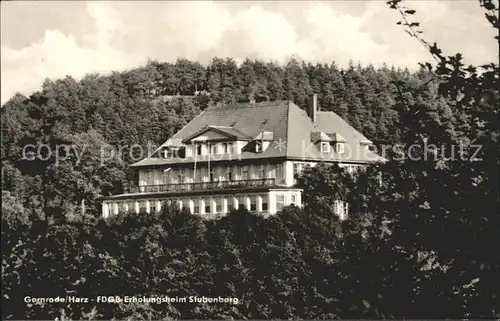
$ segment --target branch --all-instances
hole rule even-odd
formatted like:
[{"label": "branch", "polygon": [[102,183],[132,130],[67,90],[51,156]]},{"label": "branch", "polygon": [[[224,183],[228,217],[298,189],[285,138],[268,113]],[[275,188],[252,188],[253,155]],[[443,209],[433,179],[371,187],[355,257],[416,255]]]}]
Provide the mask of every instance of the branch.
[{"label": "branch", "polygon": [[412,37],[416,38],[431,54],[434,59],[439,63],[443,63],[446,59],[442,56],[442,52],[437,46],[435,42],[432,46],[425,40],[420,36],[424,32],[419,28],[420,24],[417,22],[410,22],[408,17],[416,13],[416,11],[402,6],[400,4],[401,0],[390,0],[386,2],[392,10],[393,9],[399,12],[402,18],[402,21],[397,22],[398,25],[402,25],[406,27],[405,31]]}]

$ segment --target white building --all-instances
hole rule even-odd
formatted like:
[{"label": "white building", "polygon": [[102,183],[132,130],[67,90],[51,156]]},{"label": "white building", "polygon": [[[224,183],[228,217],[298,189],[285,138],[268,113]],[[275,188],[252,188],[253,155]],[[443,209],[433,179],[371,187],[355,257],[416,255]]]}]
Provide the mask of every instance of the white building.
[{"label": "white building", "polygon": [[[125,194],[111,196],[104,198],[102,212],[104,217],[123,211],[159,211],[163,204],[174,202],[183,208],[188,208],[192,213],[208,217],[223,215],[234,209],[242,208],[265,214],[273,214],[291,204],[301,206],[302,190],[295,187],[295,177],[307,166],[313,166],[320,162],[333,163],[352,168],[383,160],[367,148],[372,143],[335,113],[317,110],[317,99],[315,94],[311,99],[307,112],[289,101],[281,101],[258,103],[241,103],[209,108],[202,112],[151,155],[131,166],[139,171],[139,183]],[[337,205],[339,215],[346,215],[346,206]]]}]

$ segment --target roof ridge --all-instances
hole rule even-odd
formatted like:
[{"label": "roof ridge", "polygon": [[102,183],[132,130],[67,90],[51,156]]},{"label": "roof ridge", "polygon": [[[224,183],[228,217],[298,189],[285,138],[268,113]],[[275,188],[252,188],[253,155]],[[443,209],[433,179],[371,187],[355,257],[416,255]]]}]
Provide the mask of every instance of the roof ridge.
[{"label": "roof ridge", "polygon": [[215,128],[229,128],[233,129],[236,127],[232,126],[228,126],[216,125],[208,125],[208,127]]},{"label": "roof ridge", "polygon": [[278,105],[284,104],[289,101],[287,100],[273,100],[275,101],[271,101],[255,102],[256,103],[248,102],[240,102],[225,104],[218,106],[212,106],[206,109],[215,110],[229,110],[233,109],[252,108],[273,107],[274,107]]}]

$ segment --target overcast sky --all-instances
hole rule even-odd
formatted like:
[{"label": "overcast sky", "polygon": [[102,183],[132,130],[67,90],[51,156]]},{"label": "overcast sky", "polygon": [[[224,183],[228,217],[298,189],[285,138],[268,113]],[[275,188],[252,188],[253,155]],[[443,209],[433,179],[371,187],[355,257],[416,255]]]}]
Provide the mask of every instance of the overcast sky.
[{"label": "overcast sky", "polygon": [[[242,59],[246,57],[285,61],[293,54],[311,61],[334,61],[343,66],[351,60],[378,65],[385,63],[413,67],[420,61],[429,61],[429,55],[416,40],[409,37],[400,26],[395,25],[400,17],[382,1],[349,1],[276,1],[172,2],[163,1],[151,2],[132,1],[128,2],[30,1],[1,2],[1,103],[5,102],[16,92],[27,94],[38,89],[45,78],[55,79],[70,75],[78,79],[87,73],[129,69],[144,64],[148,58],[164,61],[174,61],[180,57],[207,63],[215,56]],[[494,29],[489,26],[476,0],[446,1],[431,0],[425,1],[411,0],[406,4],[417,11],[416,18],[421,24],[427,40],[437,42],[448,53],[463,52],[467,62],[475,64],[497,60],[498,50],[493,39]]]}]

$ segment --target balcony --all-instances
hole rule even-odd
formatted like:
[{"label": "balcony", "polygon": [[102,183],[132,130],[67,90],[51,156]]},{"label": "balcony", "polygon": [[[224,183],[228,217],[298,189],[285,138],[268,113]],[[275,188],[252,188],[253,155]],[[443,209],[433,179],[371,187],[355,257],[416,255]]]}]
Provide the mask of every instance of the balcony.
[{"label": "balcony", "polygon": [[142,193],[165,192],[175,192],[194,191],[207,190],[222,189],[245,188],[273,186],[275,186],[275,178],[268,178],[266,179],[240,180],[230,181],[199,182],[193,183],[164,184],[162,185],[149,185],[132,187],[129,189],[129,193]]}]

